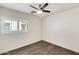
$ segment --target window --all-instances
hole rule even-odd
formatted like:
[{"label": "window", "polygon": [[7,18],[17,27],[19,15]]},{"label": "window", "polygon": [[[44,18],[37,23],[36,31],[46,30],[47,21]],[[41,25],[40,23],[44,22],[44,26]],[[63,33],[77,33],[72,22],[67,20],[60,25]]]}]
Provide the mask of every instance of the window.
[{"label": "window", "polygon": [[24,32],[28,31],[28,22],[27,24],[26,20],[19,20],[19,17],[16,21],[15,18],[12,18],[2,17],[2,33],[6,33],[19,32]]},{"label": "window", "polygon": [[25,28],[26,24],[25,23],[20,21],[19,24],[19,31],[25,31],[26,27]]},{"label": "window", "polygon": [[4,22],[3,27],[4,32],[8,32],[17,31],[17,21],[13,20],[6,20],[8,19],[4,20],[3,24]]},{"label": "window", "polygon": [[11,21],[9,20],[5,20],[4,23],[4,31],[9,32],[11,31]]},{"label": "window", "polygon": [[13,20],[11,20],[11,31],[17,31],[17,21]]}]

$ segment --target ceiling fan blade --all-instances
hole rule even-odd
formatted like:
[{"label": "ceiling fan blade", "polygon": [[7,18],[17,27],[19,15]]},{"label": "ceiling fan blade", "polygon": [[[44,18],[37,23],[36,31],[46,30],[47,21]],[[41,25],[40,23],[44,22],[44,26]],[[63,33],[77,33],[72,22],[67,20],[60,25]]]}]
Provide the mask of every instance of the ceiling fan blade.
[{"label": "ceiling fan blade", "polygon": [[44,4],[40,9],[44,9],[47,5],[48,7],[48,3]]},{"label": "ceiling fan blade", "polygon": [[39,9],[31,5],[29,6],[37,10]]},{"label": "ceiling fan blade", "polygon": [[32,14],[36,13],[36,11],[31,11],[31,15]]},{"label": "ceiling fan blade", "polygon": [[47,10],[43,10],[41,11],[50,13],[52,11]]}]

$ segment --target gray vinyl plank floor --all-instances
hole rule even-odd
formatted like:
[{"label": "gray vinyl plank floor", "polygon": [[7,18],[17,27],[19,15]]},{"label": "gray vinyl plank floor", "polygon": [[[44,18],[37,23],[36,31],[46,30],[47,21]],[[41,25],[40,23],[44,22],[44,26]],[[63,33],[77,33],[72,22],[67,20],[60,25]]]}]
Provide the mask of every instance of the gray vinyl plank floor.
[{"label": "gray vinyl plank floor", "polygon": [[1,55],[79,55],[79,53],[78,53],[65,49],[66,48],[62,48],[53,44],[43,41],[42,41],[35,43],[21,48],[20,48],[3,54]]}]

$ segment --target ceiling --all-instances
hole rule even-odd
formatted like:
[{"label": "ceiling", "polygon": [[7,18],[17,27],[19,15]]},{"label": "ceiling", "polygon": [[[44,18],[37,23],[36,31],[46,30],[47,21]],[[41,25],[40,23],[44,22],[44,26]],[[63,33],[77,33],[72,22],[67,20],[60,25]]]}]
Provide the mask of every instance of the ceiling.
[{"label": "ceiling", "polygon": [[[34,15],[42,17],[49,15],[52,13],[54,14],[60,12],[64,10],[69,10],[67,9],[73,8],[79,6],[79,4],[77,3],[49,3],[49,5],[44,9],[49,10],[52,12],[50,13],[44,13],[41,15],[34,14]],[[16,10],[22,12],[28,13],[31,14],[31,10],[32,11],[36,10],[28,6],[32,5],[36,7],[40,6],[39,5],[39,4],[43,4],[45,3],[0,3],[0,7],[1,6],[11,9]]]}]

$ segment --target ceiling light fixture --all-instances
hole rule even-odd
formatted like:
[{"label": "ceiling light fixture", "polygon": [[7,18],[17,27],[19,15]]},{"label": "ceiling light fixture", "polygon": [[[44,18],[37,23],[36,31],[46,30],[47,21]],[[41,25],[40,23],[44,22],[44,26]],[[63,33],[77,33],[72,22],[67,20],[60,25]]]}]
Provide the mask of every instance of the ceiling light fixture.
[{"label": "ceiling light fixture", "polygon": [[39,11],[38,9],[37,14],[42,14],[43,13],[40,9]]}]

